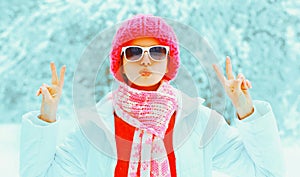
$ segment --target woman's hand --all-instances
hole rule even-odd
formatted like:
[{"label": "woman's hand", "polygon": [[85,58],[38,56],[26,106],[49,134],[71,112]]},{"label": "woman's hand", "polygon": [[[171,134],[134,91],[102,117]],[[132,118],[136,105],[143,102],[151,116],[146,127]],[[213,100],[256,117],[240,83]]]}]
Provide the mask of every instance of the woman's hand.
[{"label": "woman's hand", "polygon": [[56,115],[59,101],[62,93],[62,89],[64,84],[64,76],[66,68],[65,64],[61,69],[60,72],[60,78],[58,78],[55,65],[52,61],[50,65],[50,66],[52,73],[52,85],[50,86],[46,84],[43,84],[39,89],[36,94],[38,97],[41,93],[42,95],[42,102],[40,110],[40,114],[38,117],[43,120],[49,122],[55,122],[56,120]]},{"label": "woman's hand", "polygon": [[251,82],[245,78],[243,74],[241,73],[238,74],[236,80],[232,72],[232,68],[231,61],[229,57],[226,57],[226,72],[227,78],[223,75],[221,71],[218,67],[217,65],[213,64],[213,67],[216,73],[218,78],[222,84],[225,90],[225,91],[231,100],[238,114],[239,119],[243,119],[247,117],[252,114],[254,110],[252,100],[250,94],[248,90],[250,88],[252,88]]}]

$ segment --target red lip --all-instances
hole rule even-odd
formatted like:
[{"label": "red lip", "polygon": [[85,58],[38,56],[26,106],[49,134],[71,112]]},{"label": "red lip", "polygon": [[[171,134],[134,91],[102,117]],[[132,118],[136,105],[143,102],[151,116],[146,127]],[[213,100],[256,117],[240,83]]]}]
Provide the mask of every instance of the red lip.
[{"label": "red lip", "polygon": [[153,73],[147,69],[143,69],[139,71],[139,74],[143,76],[149,76]]}]

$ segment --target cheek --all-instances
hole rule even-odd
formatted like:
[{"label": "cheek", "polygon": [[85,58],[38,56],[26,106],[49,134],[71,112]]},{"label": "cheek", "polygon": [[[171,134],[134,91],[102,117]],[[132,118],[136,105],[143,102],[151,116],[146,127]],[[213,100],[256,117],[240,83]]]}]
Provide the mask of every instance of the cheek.
[{"label": "cheek", "polygon": [[139,68],[139,66],[135,64],[131,63],[124,63],[123,68],[123,74],[124,74],[128,77],[133,77],[133,76],[138,74]]},{"label": "cheek", "polygon": [[156,69],[155,70],[163,73],[164,75],[167,71],[167,62],[162,62],[164,63],[160,63],[152,67],[154,68],[152,69]]},{"label": "cheek", "polygon": [[123,54],[122,54],[120,62],[120,65],[121,73],[125,74],[124,73],[124,66],[125,60],[123,56]]},{"label": "cheek", "polygon": [[131,71],[132,73],[133,66],[132,68],[132,63],[128,63],[124,58],[123,56],[122,65],[121,69],[122,67],[122,73],[126,75],[130,73]]}]

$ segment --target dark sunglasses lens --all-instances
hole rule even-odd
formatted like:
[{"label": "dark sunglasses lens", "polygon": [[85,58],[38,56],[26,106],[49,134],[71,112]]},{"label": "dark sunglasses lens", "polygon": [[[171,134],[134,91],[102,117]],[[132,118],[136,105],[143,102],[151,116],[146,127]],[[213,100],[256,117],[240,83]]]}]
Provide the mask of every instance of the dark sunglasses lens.
[{"label": "dark sunglasses lens", "polygon": [[157,46],[155,47],[150,48],[150,55],[153,59],[158,60],[162,60],[166,59],[167,55],[167,51],[166,47]]},{"label": "dark sunglasses lens", "polygon": [[141,58],[142,54],[142,49],[138,47],[128,47],[125,51],[125,55],[127,59],[131,61],[135,61]]}]

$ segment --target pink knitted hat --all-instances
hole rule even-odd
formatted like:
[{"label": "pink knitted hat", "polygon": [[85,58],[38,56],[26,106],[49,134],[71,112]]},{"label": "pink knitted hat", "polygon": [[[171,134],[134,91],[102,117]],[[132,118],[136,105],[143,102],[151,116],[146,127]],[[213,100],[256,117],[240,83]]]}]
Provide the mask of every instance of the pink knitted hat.
[{"label": "pink knitted hat", "polygon": [[122,47],[126,46],[126,42],[127,43],[134,39],[144,37],[154,37],[159,41],[161,45],[165,45],[170,47],[169,56],[168,67],[168,71],[163,79],[170,80],[174,79],[177,73],[179,66],[179,51],[178,47],[177,38],[171,26],[170,26],[161,18],[151,15],[136,15],[122,23],[116,33],[112,42],[112,48],[110,54],[110,70],[114,77],[119,81],[123,81],[122,73],[120,71],[120,67],[122,62],[121,59],[121,53]]}]

